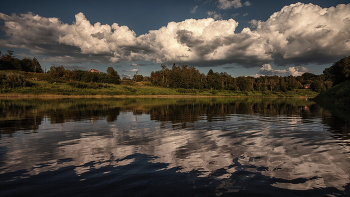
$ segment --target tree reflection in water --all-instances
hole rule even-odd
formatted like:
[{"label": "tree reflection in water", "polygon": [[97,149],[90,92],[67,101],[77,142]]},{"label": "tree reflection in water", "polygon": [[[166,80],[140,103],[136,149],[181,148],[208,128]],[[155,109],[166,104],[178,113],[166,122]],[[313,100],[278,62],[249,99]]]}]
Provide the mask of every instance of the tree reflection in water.
[{"label": "tree reflection in water", "polygon": [[[207,188],[212,184],[215,195],[252,190],[250,194],[261,191],[265,188],[270,188],[264,194],[269,195],[278,188],[293,191],[303,191],[328,188],[339,193],[349,186],[348,144],[349,124],[348,119],[341,119],[336,112],[323,109],[313,102],[300,99],[288,99],[216,98],[214,99],[100,99],[24,100],[2,100],[0,107],[1,153],[0,174],[11,178],[25,176],[34,177],[40,174],[52,172],[71,167],[75,174],[71,178],[91,184],[96,176],[103,181],[121,184],[121,179],[125,185],[130,179],[139,181],[137,186],[131,182],[125,188],[141,187],[163,186],[170,191],[170,184],[155,180],[161,177],[170,182],[169,176],[182,177],[171,181],[178,185],[191,185],[191,188],[185,187],[189,193],[196,194],[206,191],[192,188]],[[38,132],[39,133],[20,137],[16,134]],[[142,179],[146,180],[152,184],[143,183]],[[104,174],[111,174],[106,180]],[[148,178],[143,177],[143,173],[147,174]],[[317,194],[323,194],[320,189]]]}]

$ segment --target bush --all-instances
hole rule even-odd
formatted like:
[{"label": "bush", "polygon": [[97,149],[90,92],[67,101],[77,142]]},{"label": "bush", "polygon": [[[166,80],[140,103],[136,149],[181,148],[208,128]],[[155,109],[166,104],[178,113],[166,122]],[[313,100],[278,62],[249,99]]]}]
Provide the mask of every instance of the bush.
[{"label": "bush", "polygon": [[51,78],[47,80],[47,82],[52,84],[55,83],[64,83],[67,81],[62,79],[56,78]]},{"label": "bush", "polygon": [[105,84],[97,83],[88,83],[73,81],[69,82],[68,81],[68,85],[69,85],[76,88],[87,89],[93,89],[108,88],[109,86]]},{"label": "bush", "polygon": [[33,84],[25,79],[22,75],[13,73],[1,73],[0,76],[0,86],[6,88],[24,87],[28,87],[33,85]]},{"label": "bush", "polygon": [[123,86],[123,88],[130,92],[134,94],[135,92],[136,94],[137,89],[127,86]]},{"label": "bush", "polygon": [[218,90],[211,90],[211,94],[214,95],[218,94]]},{"label": "bush", "polygon": [[197,90],[193,89],[188,89],[180,88],[176,90],[177,92],[182,93],[197,93]]},{"label": "bush", "polygon": [[310,86],[311,90],[312,90],[319,93],[326,90],[326,89],[322,82],[317,80],[315,81],[313,81]]}]

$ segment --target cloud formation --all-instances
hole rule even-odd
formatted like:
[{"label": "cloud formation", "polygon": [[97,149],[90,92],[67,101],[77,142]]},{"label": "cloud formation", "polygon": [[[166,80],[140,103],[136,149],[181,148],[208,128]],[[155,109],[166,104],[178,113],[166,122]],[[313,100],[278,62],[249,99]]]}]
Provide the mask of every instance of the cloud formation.
[{"label": "cloud formation", "polygon": [[253,5],[248,1],[247,1],[243,4],[246,6],[248,6]]},{"label": "cloud formation", "polygon": [[125,72],[138,72],[138,69],[133,69],[131,70],[122,70]]},{"label": "cloud formation", "polygon": [[[242,7],[242,6],[241,0],[218,0],[218,8],[221,9],[228,9],[234,7],[234,8],[238,8]],[[242,5],[248,6],[249,6],[252,4],[248,1],[247,1]]]},{"label": "cloud formation", "polygon": [[209,18],[214,18],[216,20],[222,20],[222,15],[217,13],[214,11],[209,11],[208,10],[207,15]]},{"label": "cloud formation", "polygon": [[232,7],[237,8],[242,7],[242,5],[241,0],[231,0],[233,1],[227,0],[218,0],[219,6],[218,4],[218,8],[223,9],[228,9]]},{"label": "cloud formation", "polygon": [[194,14],[194,12],[195,14],[198,8],[198,6],[195,6],[190,12]]},{"label": "cloud formation", "polygon": [[345,5],[341,4],[335,7],[326,8],[322,8],[316,5],[297,3],[289,6],[285,6],[282,10],[273,14],[266,22],[258,21],[256,30],[258,34],[266,36],[267,46],[271,48],[272,57],[276,65],[280,65],[293,64],[298,65],[308,63],[316,63],[333,62],[335,57],[337,59],[345,55],[350,53],[350,4]]},{"label": "cloud formation", "polygon": [[124,78],[128,78],[131,79],[132,77],[132,75],[124,74],[120,77]]},{"label": "cloud formation", "polygon": [[260,69],[259,74],[258,72],[257,76],[261,76],[266,75],[266,76],[283,75],[289,75],[296,76],[300,76],[304,73],[309,71],[308,70],[306,67],[298,66],[293,67],[289,67],[287,71],[286,69],[280,70],[276,70],[272,69],[271,65],[269,64],[264,64]]},{"label": "cloud formation", "polygon": [[[245,28],[240,32],[234,32],[239,24],[233,19],[224,20],[211,14],[215,18],[197,19],[189,19],[179,22],[171,22],[157,30],[151,30],[147,33],[139,36],[126,26],[119,26],[116,22],[111,25],[98,23],[92,24],[86,18],[83,13],[78,13],[75,17],[75,21],[71,24],[65,24],[57,18],[46,18],[30,13],[10,16],[0,13],[0,20],[5,21],[2,29],[9,38],[0,41],[0,47],[7,48],[18,48],[27,49],[36,55],[45,55],[44,61],[64,63],[81,63],[85,62],[104,63],[137,62],[141,60],[164,64],[181,63],[197,66],[214,66],[234,63],[248,68],[256,67],[273,62],[277,65],[295,65],[295,73],[299,72],[296,66],[304,65],[312,63],[321,64],[331,63],[350,54],[350,4],[341,4],[335,7],[325,8],[311,4],[296,3],[282,8],[281,10],[271,15],[267,21],[251,21],[252,28]],[[241,1],[234,1],[220,0],[222,5],[242,6]]]}]

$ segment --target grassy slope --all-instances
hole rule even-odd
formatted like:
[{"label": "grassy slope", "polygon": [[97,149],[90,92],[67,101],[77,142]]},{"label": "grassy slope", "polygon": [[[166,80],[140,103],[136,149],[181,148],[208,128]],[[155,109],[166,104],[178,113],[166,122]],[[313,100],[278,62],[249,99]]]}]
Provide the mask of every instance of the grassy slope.
[{"label": "grassy slope", "polygon": [[[210,90],[206,89],[202,90],[191,90],[181,89],[165,88],[151,85],[150,83],[144,82],[140,82],[136,83],[128,81],[124,82],[120,85],[108,84],[108,88],[76,88],[71,86],[66,83],[49,83],[45,81],[37,81],[35,76],[27,76],[29,80],[34,84],[32,87],[11,88],[0,89],[0,97],[22,97],[26,95],[41,97],[46,95],[54,97],[58,95],[61,97],[88,96],[86,97],[99,96],[111,96],[118,97],[127,95],[128,96],[138,96],[145,95],[149,96],[170,95],[177,97],[185,95],[190,96],[241,96],[264,97],[314,97],[318,94],[310,90],[298,89],[286,92],[262,91],[244,92],[238,91],[216,90]],[[34,75],[29,73],[21,73],[27,75]]]},{"label": "grassy slope", "polygon": [[125,95],[134,96],[147,95],[151,96],[162,95],[171,95],[178,96],[182,95],[195,96],[243,96],[266,97],[313,97],[317,95],[317,93],[310,90],[299,89],[291,91],[285,92],[274,92],[267,91],[263,92],[259,91],[250,92],[232,91],[222,90],[218,91],[214,90],[190,90],[189,93],[183,93],[183,89],[166,88],[148,85],[138,85],[140,84],[132,85],[111,85],[107,88],[95,89],[88,89],[74,88],[65,83],[52,84],[45,82],[34,82],[35,85],[33,87],[29,87],[6,89],[1,90],[0,96],[29,95],[65,95],[76,96],[80,95],[91,96],[95,95],[114,96],[120,96]]}]

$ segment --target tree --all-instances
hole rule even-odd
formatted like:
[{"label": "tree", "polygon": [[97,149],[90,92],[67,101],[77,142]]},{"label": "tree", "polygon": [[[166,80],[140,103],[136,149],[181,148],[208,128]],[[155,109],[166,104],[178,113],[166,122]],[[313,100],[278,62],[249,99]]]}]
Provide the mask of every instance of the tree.
[{"label": "tree", "polygon": [[40,64],[36,58],[34,57],[33,59],[27,58],[20,59],[16,58],[13,55],[13,51],[11,50],[7,50],[8,54],[2,56],[0,51],[0,70],[21,70],[27,72],[38,72],[40,73],[44,71],[41,68]]},{"label": "tree", "polygon": [[326,89],[321,81],[316,80],[312,82],[310,86],[311,90],[312,90],[316,92],[321,92],[325,90]]},{"label": "tree", "polygon": [[107,70],[107,74],[114,76],[118,76],[117,75],[119,76],[117,72],[118,71],[115,71],[113,67],[108,67]]},{"label": "tree", "polygon": [[20,62],[22,72],[23,71],[28,72],[32,72],[33,70],[33,63],[32,59],[27,58],[23,58]]},{"label": "tree", "polygon": [[117,71],[115,71],[113,67],[108,67],[107,70],[107,81],[105,82],[109,83],[120,84],[120,77]]},{"label": "tree", "polygon": [[53,66],[55,65],[51,66],[49,71],[47,72],[52,76],[50,77],[55,78],[57,79],[63,77],[65,73],[65,69],[62,65],[60,66]]},{"label": "tree", "polygon": [[238,84],[240,91],[252,91],[253,89],[252,83],[251,82],[249,78],[245,77],[238,77]]},{"label": "tree", "polygon": [[279,78],[276,76],[272,77],[269,77],[268,79],[268,83],[267,83],[271,92],[272,91],[274,90],[276,85],[278,84]]},{"label": "tree", "polygon": [[331,88],[333,84],[332,81],[325,81],[323,82],[326,89],[330,89]]},{"label": "tree", "polygon": [[7,50],[8,54],[2,55],[1,57],[0,66],[0,70],[5,70],[14,69],[13,62],[15,58],[13,55],[13,51],[11,50]]},{"label": "tree", "polygon": [[32,60],[32,68],[33,72],[42,73],[43,73],[43,71],[40,64],[36,58],[34,57]]},{"label": "tree", "polygon": [[208,72],[207,77],[207,87],[210,89],[221,89],[221,85],[222,85],[221,81],[220,76],[216,71],[215,74],[211,68]]},{"label": "tree", "polygon": [[350,56],[348,56],[334,63],[330,68],[326,68],[323,72],[325,76],[326,79],[331,78],[333,82],[333,85],[336,85],[344,82],[350,80]]},{"label": "tree", "polygon": [[144,77],[141,75],[136,74],[138,73],[137,71],[135,75],[134,75],[132,80],[136,82],[138,82],[143,81]]},{"label": "tree", "polygon": [[292,76],[288,76],[287,78],[288,84],[287,90],[291,90],[296,89],[302,87],[301,83],[300,82],[296,80],[296,78]]}]

